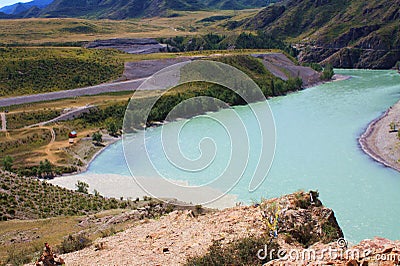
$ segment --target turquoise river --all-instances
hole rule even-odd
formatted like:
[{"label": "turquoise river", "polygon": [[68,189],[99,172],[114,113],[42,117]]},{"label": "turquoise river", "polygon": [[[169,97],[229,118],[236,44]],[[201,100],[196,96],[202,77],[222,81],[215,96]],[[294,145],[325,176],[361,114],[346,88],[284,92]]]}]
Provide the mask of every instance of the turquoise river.
[{"label": "turquoise river", "polygon": [[[350,75],[351,79],[324,84],[282,97],[272,98],[269,102],[275,119],[277,139],[275,158],[268,176],[259,189],[252,193],[248,192],[250,175],[245,176],[230,193],[237,196],[237,200],[248,204],[263,197],[270,198],[294,192],[300,189],[307,190],[314,189],[319,191],[321,199],[325,205],[333,209],[347,239],[352,242],[377,236],[400,240],[400,174],[374,161],[361,150],[358,139],[372,120],[378,117],[388,108],[400,99],[400,76],[394,71],[348,70],[336,70],[337,74]],[[193,120],[190,127],[181,135],[181,150],[189,157],[195,158],[199,156],[198,143],[206,132],[217,142],[223,142],[227,137],[223,130],[218,130],[218,125],[199,118]],[[92,162],[87,172],[83,174],[108,174],[130,175],[124,159],[121,142],[117,142],[109,147]],[[168,161],[156,156],[162,153],[159,143],[160,128],[150,130],[148,152],[153,155],[156,165],[168,178],[185,181],[195,185],[199,183],[195,176],[187,175],[168,165]],[[229,149],[220,149],[214,163],[224,163],[224,158],[229,156]],[[246,117],[250,111],[247,105],[234,108],[241,116]],[[221,111],[213,114],[223,120],[224,115],[229,116],[229,112]],[[252,119],[245,119],[249,127],[256,126]],[[180,126],[181,121],[177,121],[166,126]],[[140,175],[145,175],[147,169],[139,169]],[[253,164],[251,156],[248,164]],[[251,141],[249,145],[258,145]]]}]

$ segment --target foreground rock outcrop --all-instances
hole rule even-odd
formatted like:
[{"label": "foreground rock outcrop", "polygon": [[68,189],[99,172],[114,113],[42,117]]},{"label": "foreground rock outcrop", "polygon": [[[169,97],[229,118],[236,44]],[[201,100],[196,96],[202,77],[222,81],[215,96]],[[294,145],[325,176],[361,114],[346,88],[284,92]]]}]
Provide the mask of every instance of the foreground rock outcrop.
[{"label": "foreground rock outcrop", "polygon": [[[72,253],[62,255],[67,265],[227,265],[398,265],[400,257],[400,241],[392,241],[381,238],[363,241],[355,246],[349,247],[331,209],[324,207],[318,197],[318,192],[299,192],[278,198],[267,200],[252,206],[241,206],[214,212],[206,209],[202,215],[202,208],[198,207],[194,210],[178,210],[158,219],[147,219],[137,220],[136,215],[125,215],[118,218],[125,220],[133,217],[133,225],[128,229],[115,235],[99,239],[88,248]],[[116,221],[112,219],[107,219],[107,225]]]},{"label": "foreground rock outcrop", "polygon": [[[177,265],[184,264],[188,258],[206,254],[210,246],[216,242],[226,245],[238,239],[249,237],[257,237],[264,236],[284,247],[307,247],[316,243],[328,243],[344,236],[331,209],[325,208],[317,198],[318,194],[314,192],[309,193],[299,192],[288,196],[262,202],[253,206],[242,206],[197,216],[190,211],[176,211],[157,220],[142,220],[127,230],[116,235],[98,240],[94,245],[103,247],[99,250],[94,246],[74,253],[62,255],[68,265]],[[257,254],[253,254],[256,259]]]}]

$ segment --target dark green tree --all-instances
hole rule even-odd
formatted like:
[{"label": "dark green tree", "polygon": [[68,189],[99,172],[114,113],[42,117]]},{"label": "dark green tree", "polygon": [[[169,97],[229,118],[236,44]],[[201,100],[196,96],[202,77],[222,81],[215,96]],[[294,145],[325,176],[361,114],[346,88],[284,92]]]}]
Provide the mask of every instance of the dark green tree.
[{"label": "dark green tree", "polygon": [[116,122],[113,120],[111,119],[106,122],[106,124],[108,133],[112,136],[116,136],[119,129]]},{"label": "dark green tree", "polygon": [[11,156],[7,155],[8,156],[5,156],[3,160],[3,164],[4,170],[8,171],[12,171],[13,164],[14,160]]},{"label": "dark green tree", "polygon": [[92,140],[96,142],[96,144],[98,144],[102,142],[102,134],[99,132],[95,132],[94,134],[93,132],[92,139]]},{"label": "dark green tree", "polygon": [[76,185],[75,183],[76,189],[77,187],[76,191],[80,193],[87,194],[88,194],[89,185],[86,183],[82,181],[79,181],[79,179]]},{"label": "dark green tree", "polygon": [[331,80],[334,74],[334,71],[332,65],[328,63],[325,67],[321,75],[321,79],[326,81],[327,80]]},{"label": "dark green tree", "polygon": [[39,165],[38,174],[40,175],[44,174],[45,177],[49,177],[52,176],[53,172],[53,166],[48,159],[43,160],[45,161],[40,161]]}]

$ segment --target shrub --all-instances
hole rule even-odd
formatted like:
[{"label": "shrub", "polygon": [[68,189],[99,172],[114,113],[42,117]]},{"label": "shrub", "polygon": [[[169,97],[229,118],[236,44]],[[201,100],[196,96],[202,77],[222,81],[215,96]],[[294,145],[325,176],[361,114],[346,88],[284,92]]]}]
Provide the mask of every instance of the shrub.
[{"label": "shrub", "polygon": [[[216,265],[262,265],[273,259],[277,258],[276,252],[272,252],[272,258],[269,257],[269,251],[275,250],[279,250],[279,245],[273,241],[268,237],[249,237],[240,239],[226,245],[224,245],[217,241],[212,244],[205,255],[197,257],[189,258],[185,265],[194,265],[198,266],[205,265],[209,266]],[[259,250],[265,250],[267,246],[267,255],[265,259],[260,259],[258,256]]]},{"label": "shrub", "polygon": [[9,171],[13,170],[12,169],[13,164],[14,160],[11,156],[7,155],[8,156],[5,156],[3,160],[3,164],[4,170]]},{"label": "shrub", "polygon": [[323,70],[322,66],[320,64],[316,63],[310,63],[306,62],[301,64],[303,65],[303,66],[312,68],[314,70],[318,72],[322,72]]},{"label": "shrub", "polygon": [[91,245],[92,241],[88,238],[86,234],[80,234],[73,236],[74,235],[69,235],[68,237],[64,239],[60,246],[58,246],[58,249],[61,254],[70,253],[72,252],[81,250]]},{"label": "shrub", "polygon": [[92,140],[98,144],[102,142],[102,134],[99,132],[95,132],[94,134],[93,132],[92,139]]},{"label": "shrub", "polygon": [[108,237],[116,234],[117,232],[116,228],[115,227],[111,227],[111,228],[104,230],[100,232],[102,238]]},{"label": "shrub", "polygon": [[333,68],[331,64],[327,64],[324,69],[321,75],[321,80],[331,80],[334,74],[334,72]]},{"label": "shrub", "polygon": [[87,194],[88,194],[88,190],[89,186],[88,184],[82,181],[79,181],[79,179],[76,185],[75,185],[77,189],[76,191],[80,193]]}]

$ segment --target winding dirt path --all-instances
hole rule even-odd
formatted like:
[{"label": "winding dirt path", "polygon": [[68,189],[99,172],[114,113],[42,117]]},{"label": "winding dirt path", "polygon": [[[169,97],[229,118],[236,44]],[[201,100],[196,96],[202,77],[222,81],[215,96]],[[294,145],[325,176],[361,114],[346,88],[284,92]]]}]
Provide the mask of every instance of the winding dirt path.
[{"label": "winding dirt path", "polygon": [[56,163],[56,159],[55,158],[53,150],[52,152],[53,145],[56,139],[56,135],[53,127],[39,127],[41,128],[50,130],[51,135],[51,139],[49,143],[46,145],[45,152],[47,154],[46,158],[53,163]]},{"label": "winding dirt path", "polygon": [[2,124],[2,125],[1,131],[5,131],[3,132],[7,131],[6,126],[6,115],[3,111],[2,113],[0,113]]},{"label": "winding dirt path", "polygon": [[69,120],[74,118],[74,117],[86,112],[87,112],[92,108],[96,106],[91,105],[87,105],[81,107],[73,108],[69,111],[64,113],[59,116],[47,121],[42,122],[27,126],[25,127],[27,128],[31,128],[37,126],[41,127],[47,124],[49,124],[55,122]]}]

